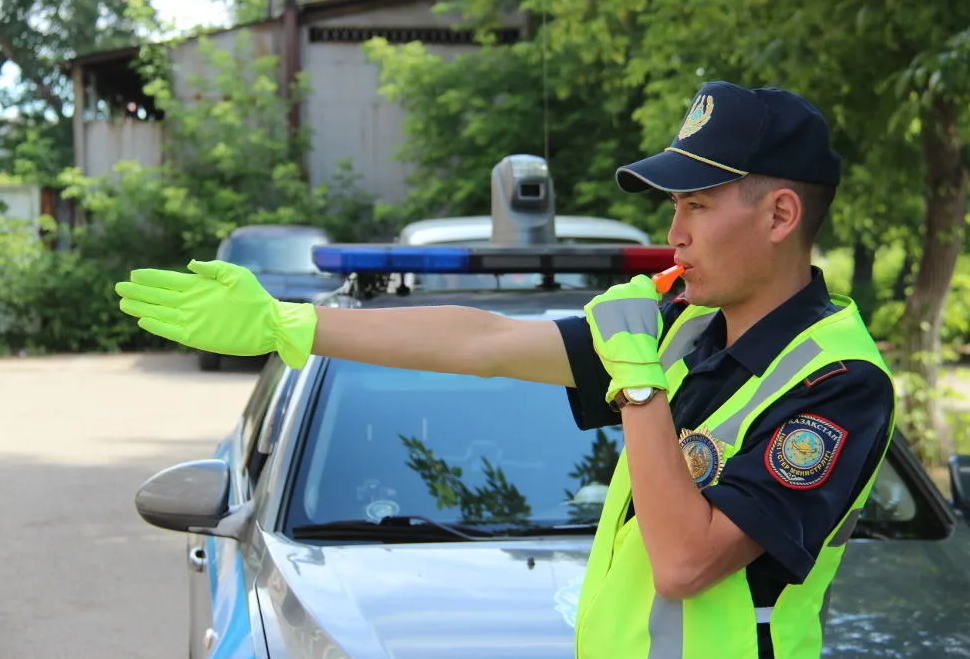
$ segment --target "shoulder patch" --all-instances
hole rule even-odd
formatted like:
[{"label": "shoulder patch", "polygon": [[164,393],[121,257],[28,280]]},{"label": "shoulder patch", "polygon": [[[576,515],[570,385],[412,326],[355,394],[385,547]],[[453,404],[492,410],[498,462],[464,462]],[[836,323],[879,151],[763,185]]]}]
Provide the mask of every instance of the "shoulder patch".
[{"label": "shoulder patch", "polygon": [[841,360],[827,365],[810,375],[804,380],[804,384],[809,388],[828,378],[838,374],[848,372],[847,366]]},{"label": "shoulder patch", "polygon": [[848,434],[845,429],[825,418],[809,414],[802,414],[792,418],[777,428],[766,450],[765,465],[774,478],[784,486],[794,489],[810,489],[820,486],[829,476]]}]

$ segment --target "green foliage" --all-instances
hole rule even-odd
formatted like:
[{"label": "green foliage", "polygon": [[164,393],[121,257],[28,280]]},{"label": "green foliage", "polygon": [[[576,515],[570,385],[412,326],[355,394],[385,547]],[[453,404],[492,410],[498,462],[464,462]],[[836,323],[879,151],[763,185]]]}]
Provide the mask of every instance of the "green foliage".
[{"label": "green foliage", "polygon": [[251,23],[261,21],[267,19],[267,14],[268,4],[267,0],[225,0],[229,5],[231,20],[234,25]]},{"label": "green foliage", "polygon": [[[166,144],[165,163],[159,168],[145,168],[135,163],[119,163],[111,175],[89,180],[70,170],[62,178],[69,196],[76,198],[97,221],[98,248],[90,247],[92,257],[108,258],[120,251],[147,267],[212,255],[221,239],[238,226],[249,224],[304,224],[324,227],[340,239],[357,239],[362,228],[354,221],[374,215],[373,201],[353,185],[353,172],[345,168],[340,186],[308,188],[301,165],[308,151],[309,137],[305,129],[291,134],[286,118],[291,107],[307,98],[306,80],[301,77],[289,95],[281,94],[277,84],[278,60],[276,56],[259,56],[250,33],[241,31],[232,50],[220,50],[204,37],[198,38],[198,49],[212,75],[187,78],[189,103],[175,96],[163,64],[149,53],[143,59],[156,77],[145,86],[165,115]],[[129,246],[144,245],[144,252]]]},{"label": "green foliage", "polygon": [[39,222],[0,217],[0,261],[6,265],[0,274],[0,353],[17,351],[42,352],[52,350],[75,351],[114,350],[139,339],[142,345],[158,344],[137,336],[141,331],[117,312],[117,297],[113,290],[114,283],[122,274],[117,267],[90,259],[78,252],[52,252],[43,245],[39,237],[39,230],[53,231],[57,228],[52,217],[43,216]]},{"label": "green foliage", "polygon": [[0,4],[0,72],[10,65],[20,67],[19,83],[0,88],[0,106],[6,111],[0,121],[0,171],[16,172],[36,184],[51,185],[61,169],[73,163],[72,116],[73,90],[70,74],[61,68],[64,62],[79,55],[139,43],[155,24],[154,9],[144,0],[3,0]]},{"label": "green foliage", "polygon": [[461,54],[447,59],[430,53],[418,42],[396,47],[379,38],[364,45],[367,56],[381,67],[381,91],[389,101],[399,103],[406,113],[403,127],[407,139],[398,157],[415,165],[410,196],[403,205],[403,214],[409,219],[446,215],[489,213],[491,169],[504,157],[515,152],[546,156],[555,176],[557,210],[561,213],[587,213],[620,217],[649,230],[659,226],[648,221],[658,199],[616,196],[613,175],[619,158],[636,159],[638,152],[635,143],[623,138],[636,130],[630,116],[634,106],[631,102],[604,103],[594,71],[575,77],[582,52],[574,48],[556,56],[540,41],[504,46],[489,45],[476,52]]},{"label": "green foliage", "polygon": [[[958,259],[957,269],[952,279],[944,308],[940,334],[940,340],[944,347],[949,349],[944,357],[955,358],[953,352],[955,348],[970,344],[970,257],[962,256]],[[894,260],[898,263],[901,258],[893,259],[893,256],[902,257],[898,250],[886,250],[888,257],[877,256],[877,271],[874,278],[880,293],[879,306],[873,316],[869,328],[874,337],[880,340],[885,340],[897,346],[902,345],[901,322],[905,309],[904,301],[891,299],[892,282],[897,274],[898,266],[893,271]],[[828,269],[825,275],[829,281]]]},{"label": "green foliage", "polygon": [[[143,68],[153,76],[146,86],[166,115],[166,151],[163,166],[145,167],[136,162],[119,162],[109,175],[91,179],[72,167],[62,171],[58,178],[65,198],[74,199],[90,220],[70,233],[72,252],[63,253],[34,248],[24,266],[17,270],[18,285],[0,290],[0,305],[16,323],[6,333],[6,343],[21,349],[40,351],[116,350],[159,345],[118,310],[114,283],[125,278],[131,269],[152,267],[182,269],[191,258],[212,258],[220,240],[238,226],[249,224],[296,224],[321,226],[341,241],[366,241],[392,232],[395,220],[356,187],[353,171],[345,166],[336,186],[312,189],[306,184],[301,166],[309,143],[306,133],[289,133],[286,113],[307,94],[303,79],[287,98],[278,92],[276,57],[258,57],[251,36],[243,31],[233,51],[221,51],[202,37],[198,46],[212,75],[187,80],[189,102],[175,97],[171,90],[171,76],[163,50],[146,47],[141,57]],[[15,253],[23,247],[23,238],[0,237],[0,249]]]}]

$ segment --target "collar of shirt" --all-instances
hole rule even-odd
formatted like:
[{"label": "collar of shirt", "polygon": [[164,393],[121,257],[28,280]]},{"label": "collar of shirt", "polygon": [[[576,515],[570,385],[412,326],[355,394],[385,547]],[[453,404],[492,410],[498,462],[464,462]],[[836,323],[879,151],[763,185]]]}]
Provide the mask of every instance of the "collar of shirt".
[{"label": "collar of shirt", "polygon": [[[753,374],[760,377],[778,354],[798,335],[832,310],[830,295],[821,270],[812,265],[812,279],[806,286],[755,324],[724,352]],[[723,351],[726,340],[726,326],[723,312],[718,312],[699,338],[698,346],[709,345],[715,348],[712,352]]]}]

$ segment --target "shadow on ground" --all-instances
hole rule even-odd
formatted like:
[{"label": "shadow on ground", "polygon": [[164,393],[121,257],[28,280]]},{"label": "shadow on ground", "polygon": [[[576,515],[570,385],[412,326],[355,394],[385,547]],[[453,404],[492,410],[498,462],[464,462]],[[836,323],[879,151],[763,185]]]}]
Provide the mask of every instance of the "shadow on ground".
[{"label": "shadow on ground", "polygon": [[136,491],[147,477],[177,462],[210,456],[215,445],[214,438],[191,440],[147,440],[129,448],[140,457],[114,458],[111,463],[91,465],[33,459],[7,454],[0,461],[0,492],[6,508],[0,519],[0,578],[6,595],[0,602],[0,655],[10,659],[75,659],[79,657],[123,657],[127,659],[168,659],[187,655],[187,568],[184,535],[154,528],[141,520],[132,503]]},{"label": "shadow on ground", "polygon": [[249,357],[221,356],[219,371],[204,371],[200,369],[197,354],[193,352],[165,352],[140,353],[135,356],[132,368],[142,372],[156,374],[176,374],[197,373],[202,376],[215,377],[227,375],[244,374],[249,375],[258,374],[266,362],[266,356]]}]

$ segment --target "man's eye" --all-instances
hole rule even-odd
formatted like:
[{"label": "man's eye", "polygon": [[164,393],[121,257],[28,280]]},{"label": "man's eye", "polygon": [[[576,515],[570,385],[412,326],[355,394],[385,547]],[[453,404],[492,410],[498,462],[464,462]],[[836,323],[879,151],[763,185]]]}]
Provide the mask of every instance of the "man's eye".
[{"label": "man's eye", "polygon": [[692,210],[698,210],[704,207],[700,204],[696,202],[691,202],[688,204],[688,208]]}]

